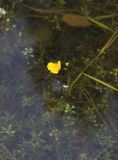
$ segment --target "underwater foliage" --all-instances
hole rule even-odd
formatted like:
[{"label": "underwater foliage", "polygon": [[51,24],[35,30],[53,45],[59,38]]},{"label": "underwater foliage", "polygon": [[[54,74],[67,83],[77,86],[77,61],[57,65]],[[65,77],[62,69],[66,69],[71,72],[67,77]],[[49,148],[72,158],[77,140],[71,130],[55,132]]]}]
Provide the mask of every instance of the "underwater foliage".
[{"label": "underwater foliage", "polygon": [[118,12],[117,0],[104,0],[104,6],[102,1],[86,0],[38,0],[15,0],[1,0],[0,3],[0,89],[0,160],[4,160],[8,159],[13,160],[117,160],[117,137],[118,133],[117,122],[118,98],[118,60],[117,56],[118,46],[118,31],[117,22]]}]

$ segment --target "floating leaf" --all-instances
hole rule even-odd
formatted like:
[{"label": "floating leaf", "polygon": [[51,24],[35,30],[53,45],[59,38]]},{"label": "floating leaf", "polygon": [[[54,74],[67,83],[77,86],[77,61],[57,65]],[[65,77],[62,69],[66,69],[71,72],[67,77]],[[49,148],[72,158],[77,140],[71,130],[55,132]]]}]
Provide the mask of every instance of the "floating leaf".
[{"label": "floating leaf", "polygon": [[62,18],[63,22],[71,26],[76,27],[86,27],[92,24],[91,23],[89,20],[87,20],[89,19],[82,16],[76,14],[72,14],[68,13],[66,14],[64,14]]}]

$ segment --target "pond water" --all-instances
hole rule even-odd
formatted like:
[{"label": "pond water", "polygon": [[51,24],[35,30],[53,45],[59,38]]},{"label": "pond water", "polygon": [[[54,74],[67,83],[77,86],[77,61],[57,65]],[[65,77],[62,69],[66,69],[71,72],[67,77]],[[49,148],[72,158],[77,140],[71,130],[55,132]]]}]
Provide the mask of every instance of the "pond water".
[{"label": "pond water", "polygon": [[[71,82],[88,62],[88,58],[93,57],[93,55],[104,43],[110,37],[110,33],[102,30],[96,27],[84,28],[77,28],[61,23],[57,15],[44,14],[43,16],[31,11],[31,10],[23,6],[23,1],[16,1],[11,3],[4,0],[0,2],[1,8],[5,9],[7,13],[0,17],[0,160],[117,160],[118,156],[117,148],[118,142],[117,144],[118,127],[117,129],[118,117],[117,113],[118,107],[118,94],[110,89],[103,86],[103,88],[94,82],[85,78],[76,86],[71,95],[66,95],[66,89],[69,79]],[[109,77],[109,73],[112,69],[117,68],[117,60],[113,53],[116,54],[118,49],[117,44],[114,44],[110,57],[107,56],[106,68],[102,69],[101,70],[100,65],[103,66],[104,58],[98,64],[100,66],[93,67],[90,73],[93,73],[102,79],[106,80],[108,76],[108,82],[117,86],[117,75],[115,80]],[[39,8],[47,8],[55,6],[63,9],[65,4],[69,8],[73,2],[65,3],[61,0],[56,2],[41,0],[34,3],[34,9],[38,4]],[[62,69],[59,74],[56,75],[51,73],[47,70],[47,65],[49,62],[61,60],[62,64]],[[31,7],[32,1],[26,1]],[[78,4],[85,5],[80,0]],[[115,23],[117,20],[111,20]],[[69,63],[69,69],[66,63]],[[86,52],[90,53],[89,57]],[[100,38],[102,34],[103,39]]]}]

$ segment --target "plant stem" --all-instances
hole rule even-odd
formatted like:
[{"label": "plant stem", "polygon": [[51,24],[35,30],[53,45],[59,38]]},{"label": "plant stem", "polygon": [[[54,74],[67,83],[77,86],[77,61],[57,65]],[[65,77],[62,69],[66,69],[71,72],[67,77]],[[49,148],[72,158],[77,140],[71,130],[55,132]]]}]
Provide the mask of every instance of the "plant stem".
[{"label": "plant stem", "polygon": [[108,49],[112,44],[118,37],[118,26],[112,35],[107,41],[100,51],[99,52],[96,57],[93,58],[78,75],[75,79],[71,84],[68,90],[68,93],[71,94],[72,89],[75,84],[86,70],[98,59],[101,55],[105,53],[106,49]]}]

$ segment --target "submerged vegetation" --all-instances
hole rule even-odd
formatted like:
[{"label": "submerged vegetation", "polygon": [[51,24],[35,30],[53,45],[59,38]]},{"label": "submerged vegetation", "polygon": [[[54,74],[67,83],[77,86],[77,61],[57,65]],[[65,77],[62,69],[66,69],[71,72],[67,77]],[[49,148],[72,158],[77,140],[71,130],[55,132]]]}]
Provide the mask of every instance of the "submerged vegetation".
[{"label": "submerged vegetation", "polygon": [[117,0],[104,0],[103,2],[95,0],[17,0],[13,1],[9,0],[1,0],[0,3],[0,89],[0,159],[7,160],[5,159],[34,160],[113,160],[117,160],[118,156],[117,149],[117,138],[118,133],[117,122],[118,98],[118,60],[117,56],[118,48],[118,7]]}]

